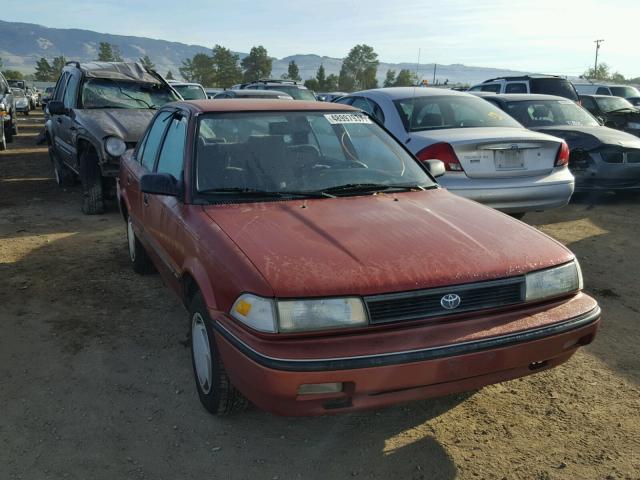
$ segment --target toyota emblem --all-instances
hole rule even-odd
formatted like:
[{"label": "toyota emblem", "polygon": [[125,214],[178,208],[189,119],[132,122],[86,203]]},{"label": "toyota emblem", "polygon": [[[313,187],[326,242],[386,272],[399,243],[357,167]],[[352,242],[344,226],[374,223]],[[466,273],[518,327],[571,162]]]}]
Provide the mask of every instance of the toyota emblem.
[{"label": "toyota emblem", "polygon": [[461,299],[459,295],[455,294],[447,294],[442,297],[440,301],[441,306],[445,309],[450,310],[456,309],[461,303]]}]

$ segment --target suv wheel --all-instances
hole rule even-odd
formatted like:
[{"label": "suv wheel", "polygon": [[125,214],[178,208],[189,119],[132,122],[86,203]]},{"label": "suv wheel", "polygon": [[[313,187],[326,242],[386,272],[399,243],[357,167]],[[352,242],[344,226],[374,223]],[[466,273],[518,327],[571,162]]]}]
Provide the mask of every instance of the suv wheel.
[{"label": "suv wheel", "polygon": [[202,295],[198,292],[192,300],[190,308],[191,324],[191,349],[192,363],[196,386],[200,400],[206,410],[215,415],[224,415],[245,410],[248,404],[247,400],[231,383],[217,348],[209,316]]},{"label": "suv wheel", "polygon": [[11,131],[12,135],[18,135],[19,131],[18,129],[18,125],[15,116],[16,115],[15,110],[14,112],[11,116]]},{"label": "suv wheel", "polygon": [[134,271],[139,274],[151,273],[154,268],[152,263],[145,249],[137,238],[133,229],[132,221],[130,215],[127,218],[127,236],[129,257]]},{"label": "suv wheel", "polygon": [[103,186],[100,168],[98,162],[98,157],[96,153],[93,149],[89,148],[82,153],[80,157],[80,175],[82,186],[83,199],[82,212],[88,215],[100,214],[104,212]]},{"label": "suv wheel", "polygon": [[13,134],[14,136],[13,127],[13,120],[4,123],[4,138],[6,143],[12,143],[13,141]]},{"label": "suv wheel", "polygon": [[75,183],[75,177],[73,173],[60,159],[52,147],[49,147],[49,156],[54,168],[54,173],[56,182],[60,187],[64,187],[71,186]]}]

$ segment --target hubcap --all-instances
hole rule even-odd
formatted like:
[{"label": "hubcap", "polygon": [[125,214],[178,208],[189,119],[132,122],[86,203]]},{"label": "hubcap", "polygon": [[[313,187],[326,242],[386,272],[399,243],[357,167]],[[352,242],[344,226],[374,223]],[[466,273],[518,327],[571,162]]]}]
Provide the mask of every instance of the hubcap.
[{"label": "hubcap", "polygon": [[132,222],[129,216],[127,224],[127,230],[128,246],[130,258],[133,263],[136,257],[135,256],[135,235],[133,231]]},{"label": "hubcap", "polygon": [[196,376],[200,387],[205,394],[211,393],[212,385],[212,376],[211,353],[206,327],[202,316],[197,312],[193,315],[192,322],[192,352],[194,360],[195,370]]}]

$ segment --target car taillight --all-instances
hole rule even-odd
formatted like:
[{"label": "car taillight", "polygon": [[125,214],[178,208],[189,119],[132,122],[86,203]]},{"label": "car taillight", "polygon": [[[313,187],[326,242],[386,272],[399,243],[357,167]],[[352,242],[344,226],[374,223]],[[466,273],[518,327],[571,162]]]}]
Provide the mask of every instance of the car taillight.
[{"label": "car taillight", "polygon": [[447,143],[436,143],[425,148],[416,154],[417,158],[422,161],[431,160],[441,160],[445,165],[445,169],[448,171],[454,171],[461,172],[463,169],[461,164],[451,145]]},{"label": "car taillight", "polygon": [[569,161],[570,151],[567,143],[563,141],[560,146],[557,154],[555,162],[555,166],[564,166],[568,165]]}]

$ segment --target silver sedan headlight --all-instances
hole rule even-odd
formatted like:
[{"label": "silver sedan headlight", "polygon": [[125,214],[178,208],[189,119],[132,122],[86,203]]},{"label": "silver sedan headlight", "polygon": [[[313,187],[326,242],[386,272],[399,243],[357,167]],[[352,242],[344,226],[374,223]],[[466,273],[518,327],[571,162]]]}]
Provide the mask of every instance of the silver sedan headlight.
[{"label": "silver sedan headlight", "polygon": [[126,150],[126,146],[125,142],[121,139],[112,135],[111,137],[107,137],[105,141],[105,149],[110,156],[114,157],[118,157],[122,155]]},{"label": "silver sedan headlight", "polygon": [[287,333],[351,327],[362,326],[368,324],[368,318],[362,300],[356,297],[318,299],[300,300],[283,300],[279,301],[261,297],[251,294],[241,294],[234,303],[230,312],[231,316],[255,330],[274,333],[278,332]]},{"label": "silver sedan headlight", "polygon": [[537,300],[549,297],[553,297],[580,290],[583,288],[583,280],[581,270],[578,261],[574,260],[572,262],[556,267],[530,273],[526,275],[526,301],[530,301]]}]

